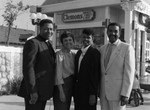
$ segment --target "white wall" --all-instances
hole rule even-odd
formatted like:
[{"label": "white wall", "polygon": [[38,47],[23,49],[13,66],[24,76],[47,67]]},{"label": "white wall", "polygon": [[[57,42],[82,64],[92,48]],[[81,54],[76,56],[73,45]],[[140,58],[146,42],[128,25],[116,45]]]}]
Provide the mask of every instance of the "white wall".
[{"label": "white wall", "polygon": [[0,46],[0,91],[7,91],[8,87],[7,89],[8,86],[4,86],[10,81],[13,81],[14,79],[19,77],[22,76],[22,48],[18,47],[12,47],[4,46]]}]

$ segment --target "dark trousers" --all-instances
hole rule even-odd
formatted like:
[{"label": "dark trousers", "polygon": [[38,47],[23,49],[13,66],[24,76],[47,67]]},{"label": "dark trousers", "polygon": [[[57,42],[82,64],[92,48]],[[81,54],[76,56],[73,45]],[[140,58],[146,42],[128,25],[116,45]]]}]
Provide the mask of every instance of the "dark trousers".
[{"label": "dark trousers", "polygon": [[96,110],[97,108],[96,109],[96,104],[92,105],[88,104],[82,105],[84,104],[79,104],[75,103],[75,109],[73,110]]},{"label": "dark trousers", "polygon": [[66,97],[66,101],[65,102],[61,102],[60,100],[59,91],[57,86],[55,86],[54,91],[53,102],[54,100],[54,110],[70,110],[71,99],[72,97],[73,81],[73,77],[71,76],[68,77],[64,79],[63,89]]},{"label": "dark trousers", "polygon": [[25,98],[25,110],[45,110],[46,103],[47,101],[38,100],[35,104],[30,104],[29,102],[30,98]]}]

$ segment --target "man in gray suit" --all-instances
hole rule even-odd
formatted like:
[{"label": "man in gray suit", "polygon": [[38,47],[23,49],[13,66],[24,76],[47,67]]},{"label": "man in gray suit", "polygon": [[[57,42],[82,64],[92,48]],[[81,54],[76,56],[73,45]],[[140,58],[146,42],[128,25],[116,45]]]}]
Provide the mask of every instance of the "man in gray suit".
[{"label": "man in gray suit", "polygon": [[31,39],[26,42],[24,46],[23,53],[23,80],[21,84],[20,90],[18,95],[25,98],[25,110],[43,110],[45,109],[46,101],[52,97],[53,89],[54,85],[55,69],[55,53],[49,41],[49,38],[51,38],[53,34],[53,25],[52,21],[48,19],[45,19],[41,21],[39,25],[40,27],[40,34],[34,38]]},{"label": "man in gray suit", "polygon": [[135,70],[135,53],[134,48],[130,45],[119,40],[119,39],[121,32],[121,27],[119,24],[115,23],[112,23],[108,25],[107,32],[109,40],[109,43],[105,45],[100,48],[101,56],[102,75],[101,84],[100,94],[101,104],[101,110],[125,110],[126,106],[125,106],[128,101],[129,96],[132,89],[133,82]]}]

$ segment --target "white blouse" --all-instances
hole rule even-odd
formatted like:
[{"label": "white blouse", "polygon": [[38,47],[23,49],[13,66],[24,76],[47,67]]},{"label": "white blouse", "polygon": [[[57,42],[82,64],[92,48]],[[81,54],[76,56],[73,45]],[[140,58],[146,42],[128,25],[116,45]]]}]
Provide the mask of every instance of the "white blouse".
[{"label": "white blouse", "polygon": [[64,52],[61,50],[60,50],[56,52],[56,72],[55,85],[59,85],[64,84],[64,80],[62,79],[69,77],[69,76],[74,74],[74,64],[75,52],[72,51],[68,52]]}]

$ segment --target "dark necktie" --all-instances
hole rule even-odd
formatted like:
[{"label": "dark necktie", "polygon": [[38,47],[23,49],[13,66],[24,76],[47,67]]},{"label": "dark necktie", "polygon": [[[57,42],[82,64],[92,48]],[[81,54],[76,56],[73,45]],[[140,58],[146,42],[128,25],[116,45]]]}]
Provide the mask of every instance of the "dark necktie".
[{"label": "dark necktie", "polygon": [[48,45],[49,52],[53,59],[55,60],[55,56],[56,58],[54,50],[52,47],[51,43],[48,41],[46,41],[47,47]]},{"label": "dark necktie", "polygon": [[109,44],[108,47],[107,52],[104,63],[105,67],[106,68],[110,58],[112,52],[113,46],[113,44]]}]

